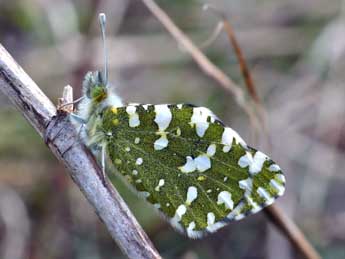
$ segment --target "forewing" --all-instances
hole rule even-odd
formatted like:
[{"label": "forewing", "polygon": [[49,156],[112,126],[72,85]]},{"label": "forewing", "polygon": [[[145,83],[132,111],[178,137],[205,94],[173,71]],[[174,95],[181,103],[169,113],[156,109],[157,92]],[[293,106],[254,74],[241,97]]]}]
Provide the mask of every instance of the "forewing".
[{"label": "forewing", "polygon": [[261,152],[248,147],[238,134],[230,128],[224,126],[211,111],[206,108],[187,105],[130,105],[126,107],[117,108],[111,107],[105,109],[103,127],[105,132],[112,132],[107,142],[107,155],[118,170],[147,201],[151,203],[165,215],[173,226],[184,232],[190,237],[199,237],[208,232],[213,232],[232,220],[238,220],[250,214],[258,212],[264,207],[271,204],[279,196],[283,194],[285,187],[285,179],[278,165]]}]

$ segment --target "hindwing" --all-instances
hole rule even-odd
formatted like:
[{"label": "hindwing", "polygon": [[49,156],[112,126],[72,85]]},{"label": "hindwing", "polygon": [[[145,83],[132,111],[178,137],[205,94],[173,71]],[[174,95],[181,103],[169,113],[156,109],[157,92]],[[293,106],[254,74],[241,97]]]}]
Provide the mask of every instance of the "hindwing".
[{"label": "hindwing", "polygon": [[283,194],[285,189],[285,179],[279,166],[263,153],[247,146],[240,136],[232,128],[227,127],[207,108],[182,104],[176,105],[144,105],[134,104],[123,107],[106,107],[103,111],[101,130],[106,133],[106,152],[108,159],[135,189],[143,197],[167,217],[173,226],[190,237],[197,238],[208,232],[213,232],[233,220],[238,220],[250,214],[258,212],[264,207],[272,204],[275,199]]}]

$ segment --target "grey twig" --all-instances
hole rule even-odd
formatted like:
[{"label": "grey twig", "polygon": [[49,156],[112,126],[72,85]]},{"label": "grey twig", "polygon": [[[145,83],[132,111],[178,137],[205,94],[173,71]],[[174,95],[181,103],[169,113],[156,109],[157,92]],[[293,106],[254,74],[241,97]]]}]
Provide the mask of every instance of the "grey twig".
[{"label": "grey twig", "polygon": [[[55,107],[52,103],[44,94],[36,84],[23,70],[0,44],[0,89],[12,102],[16,106],[45,141],[50,149],[54,154],[67,168],[73,180],[78,186],[95,210],[106,226],[109,232],[124,253],[130,258],[161,258],[146,234],[136,220],[119,194],[112,186],[108,180],[102,181],[100,176],[101,172],[93,157],[87,149],[79,143],[76,131],[69,121],[66,112],[62,111],[57,111]],[[66,93],[65,98],[70,94]]]}]

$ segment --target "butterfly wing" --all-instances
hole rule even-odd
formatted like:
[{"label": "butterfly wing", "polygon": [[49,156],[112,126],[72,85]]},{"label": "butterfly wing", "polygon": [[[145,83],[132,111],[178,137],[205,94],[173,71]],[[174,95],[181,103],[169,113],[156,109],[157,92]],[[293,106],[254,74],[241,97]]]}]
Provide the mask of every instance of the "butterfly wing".
[{"label": "butterfly wing", "polygon": [[225,225],[230,221],[241,219],[250,214],[258,212],[264,207],[272,204],[276,198],[284,193],[285,187],[285,179],[278,165],[261,152],[247,146],[240,136],[230,128],[224,126],[208,108],[181,105],[131,105],[119,108],[111,107],[105,108],[103,119],[103,132],[109,132],[106,151],[110,161],[117,169],[140,194],[166,216],[175,228],[193,238],[200,237],[209,232],[213,232]]}]

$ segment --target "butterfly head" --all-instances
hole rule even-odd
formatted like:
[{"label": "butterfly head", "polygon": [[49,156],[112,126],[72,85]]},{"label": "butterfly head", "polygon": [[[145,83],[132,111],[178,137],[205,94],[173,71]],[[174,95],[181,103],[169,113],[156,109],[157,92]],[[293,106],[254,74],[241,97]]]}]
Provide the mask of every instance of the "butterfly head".
[{"label": "butterfly head", "polygon": [[83,83],[83,90],[84,96],[90,100],[94,103],[99,103],[103,101],[107,98],[108,94],[108,87],[106,82],[105,81],[104,77],[100,71],[94,71],[92,72],[88,72],[85,77]]}]

